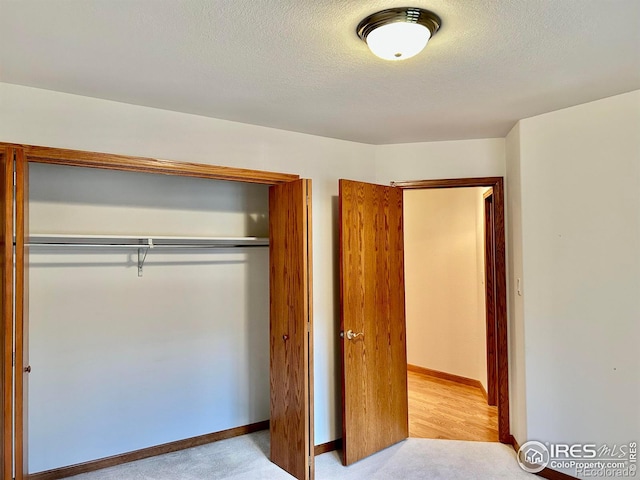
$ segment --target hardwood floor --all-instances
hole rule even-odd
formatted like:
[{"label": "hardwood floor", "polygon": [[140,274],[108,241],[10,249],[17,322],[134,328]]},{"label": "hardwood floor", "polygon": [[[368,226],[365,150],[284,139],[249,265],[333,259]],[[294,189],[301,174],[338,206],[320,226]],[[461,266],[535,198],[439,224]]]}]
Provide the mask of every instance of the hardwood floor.
[{"label": "hardwood floor", "polygon": [[482,391],[478,388],[409,371],[408,376],[409,428],[409,437],[477,441],[485,441],[498,442],[497,418],[497,407],[488,406]]}]

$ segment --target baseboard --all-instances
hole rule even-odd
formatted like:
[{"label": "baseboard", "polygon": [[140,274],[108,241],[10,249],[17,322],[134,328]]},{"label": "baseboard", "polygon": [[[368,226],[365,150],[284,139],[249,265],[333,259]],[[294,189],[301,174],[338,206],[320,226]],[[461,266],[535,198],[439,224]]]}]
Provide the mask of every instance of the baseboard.
[{"label": "baseboard", "polygon": [[[578,480],[577,478],[567,474],[548,468],[543,468],[545,469],[535,474],[548,480]],[[513,435],[510,435],[510,442],[514,449],[517,455],[521,447]]]},{"label": "baseboard", "polygon": [[482,392],[483,396],[488,403],[488,393],[485,388],[483,384],[481,382],[477,382],[479,383],[479,387],[481,390],[481,394]]},{"label": "baseboard", "polygon": [[317,456],[329,452],[341,449],[342,447],[342,438],[337,439],[323,444],[315,445],[314,450],[314,454]]},{"label": "baseboard", "polygon": [[419,373],[428,376],[466,385],[480,388],[486,398],[487,393],[479,380],[469,378],[431,369],[415,365],[407,364],[407,370],[415,373]]},{"label": "baseboard", "polygon": [[548,480],[578,480],[577,477],[572,476],[549,468],[544,468],[542,471],[535,474]]},{"label": "baseboard", "polygon": [[264,421],[186,439],[138,450],[100,459],[27,475],[28,480],[56,480],[72,476],[118,465],[155,456],[203,445],[217,441],[255,432],[269,428],[269,420]]},{"label": "baseboard", "polygon": [[520,445],[519,444],[513,435],[510,435],[510,443],[514,449],[517,454],[520,449]]}]

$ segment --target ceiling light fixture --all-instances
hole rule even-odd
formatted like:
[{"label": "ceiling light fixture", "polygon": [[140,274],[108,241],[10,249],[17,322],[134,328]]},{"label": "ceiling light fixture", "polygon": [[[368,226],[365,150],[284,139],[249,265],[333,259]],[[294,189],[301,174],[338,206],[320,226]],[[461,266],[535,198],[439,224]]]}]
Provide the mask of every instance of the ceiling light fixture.
[{"label": "ceiling light fixture", "polygon": [[357,28],[357,34],[369,47],[376,56],[386,60],[403,60],[415,56],[423,50],[429,40],[439,29],[441,25],[441,19],[434,13],[420,8],[412,7],[403,7],[384,10],[373,14],[362,20]]}]

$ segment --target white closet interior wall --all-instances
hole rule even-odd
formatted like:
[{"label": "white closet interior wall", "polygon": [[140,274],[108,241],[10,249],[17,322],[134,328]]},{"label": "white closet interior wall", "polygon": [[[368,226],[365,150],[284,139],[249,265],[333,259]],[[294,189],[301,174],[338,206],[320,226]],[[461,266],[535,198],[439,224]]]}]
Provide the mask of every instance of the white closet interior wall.
[{"label": "white closet interior wall", "polygon": [[[141,279],[137,274],[137,250],[30,249],[29,281],[30,363],[28,412],[29,438],[29,472],[39,472],[269,419],[269,324],[268,247],[238,249],[149,251]],[[30,165],[30,233],[207,236],[268,236],[268,187],[263,185],[36,164]]]}]

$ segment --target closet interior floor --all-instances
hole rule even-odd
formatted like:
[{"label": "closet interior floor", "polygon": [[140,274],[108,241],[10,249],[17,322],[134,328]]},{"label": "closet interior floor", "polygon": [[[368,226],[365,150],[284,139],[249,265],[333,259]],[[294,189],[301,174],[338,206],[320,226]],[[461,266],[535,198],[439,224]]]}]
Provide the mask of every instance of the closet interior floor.
[{"label": "closet interior floor", "polygon": [[489,406],[480,388],[466,385],[409,371],[408,376],[409,420],[409,437],[422,438],[494,442],[498,442],[498,431],[497,424],[498,416],[497,407]]}]

